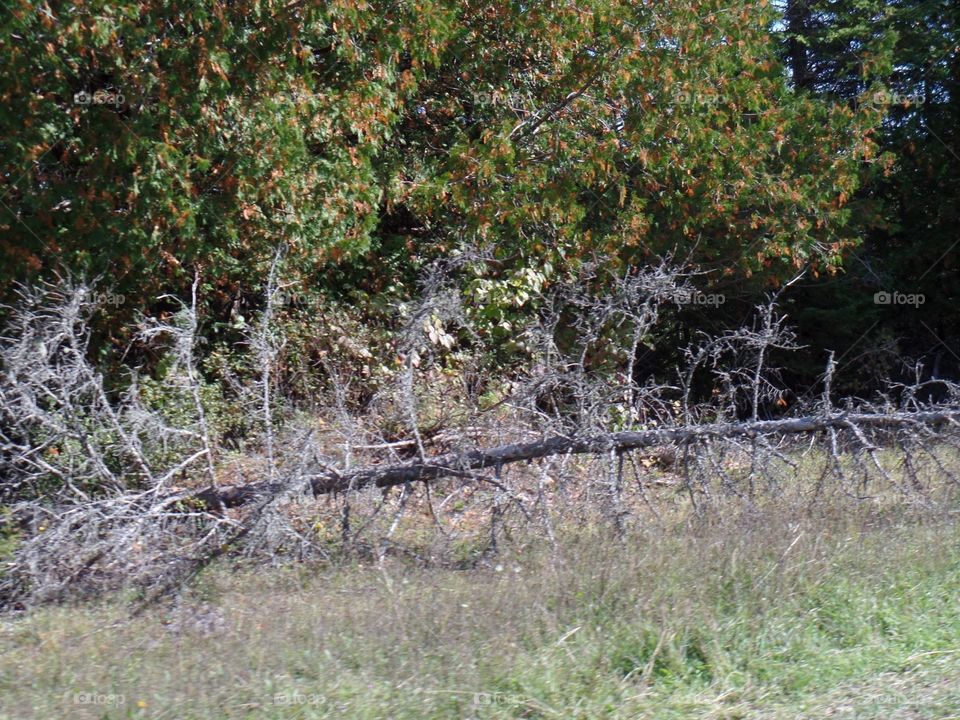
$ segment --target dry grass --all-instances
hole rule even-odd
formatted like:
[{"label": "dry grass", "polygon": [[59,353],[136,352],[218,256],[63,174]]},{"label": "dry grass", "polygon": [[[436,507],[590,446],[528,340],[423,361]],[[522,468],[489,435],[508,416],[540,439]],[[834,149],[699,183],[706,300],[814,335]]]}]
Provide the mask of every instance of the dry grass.
[{"label": "dry grass", "polygon": [[491,563],[463,571],[420,567],[392,559],[381,565],[350,562],[337,566],[256,570],[235,566],[211,570],[181,603],[130,621],[122,596],[94,604],[38,610],[2,623],[0,675],[2,718],[453,718],[822,717],[887,717],[905,707],[903,717],[944,717],[957,703],[960,624],[960,533],[950,513],[901,506],[829,505],[805,514],[780,502],[762,508],[730,510],[701,521],[670,519],[638,525],[620,540],[595,527],[559,527],[556,546],[516,536]]}]

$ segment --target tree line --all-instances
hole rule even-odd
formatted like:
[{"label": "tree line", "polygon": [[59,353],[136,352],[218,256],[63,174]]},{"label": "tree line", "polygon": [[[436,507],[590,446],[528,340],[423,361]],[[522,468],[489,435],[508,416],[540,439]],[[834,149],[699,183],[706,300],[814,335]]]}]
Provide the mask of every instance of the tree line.
[{"label": "tree line", "polygon": [[[629,365],[637,381],[668,372],[688,337],[741,325],[762,297],[803,273],[784,300],[809,354],[786,362],[785,387],[796,393],[815,384],[829,349],[839,357],[835,390],[860,393],[882,378],[918,372],[927,377],[957,377],[957,203],[960,172],[958,8],[945,0],[790,0],[768,4],[711,0],[536,2],[426,0],[351,2],[94,1],[82,4],[23,0],[7,5],[0,20],[0,196],[0,282],[9,299],[18,285],[68,275],[94,280],[107,291],[91,348],[106,365],[143,364],[162,377],[162,361],[124,328],[141,315],[169,315],[196,287],[209,376],[216,379],[251,321],[265,311],[263,286],[278,267],[283,295],[278,317],[294,339],[283,352],[324,374],[316,317],[341,316],[375,339],[387,367],[399,347],[397,309],[421,293],[425,271],[444,263],[474,330],[435,327],[443,348],[486,347],[493,368],[526,361],[515,325],[542,310],[550,289],[584,276],[603,286],[666,258],[695,272],[697,292],[676,304],[672,321],[639,347]],[[904,353],[922,364],[904,367]]]}]

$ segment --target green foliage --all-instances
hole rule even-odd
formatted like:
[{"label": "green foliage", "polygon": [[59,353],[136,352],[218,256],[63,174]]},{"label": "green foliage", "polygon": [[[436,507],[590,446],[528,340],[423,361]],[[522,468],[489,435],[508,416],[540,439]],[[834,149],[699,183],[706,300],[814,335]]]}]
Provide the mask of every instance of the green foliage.
[{"label": "green foliage", "polygon": [[388,188],[387,208],[404,220],[412,249],[428,255],[469,241],[489,248],[495,260],[471,267],[481,278],[469,288],[490,295],[493,317],[524,298],[512,290],[518,273],[531,268],[561,277],[598,253],[617,263],[642,263],[653,254],[673,253],[718,270],[776,278],[809,261],[832,268],[857,237],[846,229],[846,204],[857,186],[858,164],[874,153],[867,132],[878,116],[796,95],[788,89],[767,28],[770,10],[728,8],[724,3],[679,2],[648,4],[599,2],[557,7],[470,3],[459,34],[446,46],[436,72],[424,80],[393,152],[403,158],[404,181]]},{"label": "green foliage", "polygon": [[873,152],[866,131],[873,118],[789,92],[767,27],[773,10],[680,0],[652,5],[607,0],[560,6],[475,2],[281,4],[273,2],[133,2],[53,3],[40,12],[23,0],[5,16],[0,50],[8,70],[0,81],[0,163],[10,183],[3,220],[6,280],[60,262],[73,269],[107,273],[135,303],[200,267],[210,298],[255,286],[277,246],[289,248],[291,276],[309,288],[316,279],[341,293],[344,283],[378,292],[422,263],[466,243],[494,247],[495,266],[481,268],[469,291],[487,293],[495,325],[510,320],[496,315],[523,304],[526,292],[599,252],[619,263],[641,263],[652,253],[675,252],[720,269],[776,276],[810,260],[832,268],[855,238],[845,231],[846,201],[856,188],[856,165]]},{"label": "green foliage", "polygon": [[10,182],[2,225],[5,280],[51,265],[55,258],[70,268],[109,273],[123,292],[139,299],[197,265],[216,283],[259,278],[276,245],[286,244],[307,266],[366,249],[378,202],[377,157],[390,138],[399,107],[434,54],[448,11],[431,1],[400,5],[343,3],[295,5],[271,2],[134,2],[50,3],[39,9],[28,1],[16,2],[3,14],[0,50],[6,70],[0,82],[0,165]]},{"label": "green foliage", "polygon": [[[196,428],[198,423],[197,413],[191,391],[183,382],[165,375],[157,377],[144,377],[138,381],[139,398],[146,408],[157,413],[169,427],[180,429]],[[241,407],[242,398],[232,403],[224,394],[222,386],[213,382],[201,382],[199,392],[206,422],[214,442],[227,435],[247,435],[252,428],[250,414]],[[162,462],[172,460],[176,455],[165,458],[156,458]],[[172,452],[177,452],[178,448],[168,448]]]},{"label": "green foliage", "polygon": [[[954,378],[960,366],[950,350],[960,342],[955,329],[960,326],[960,287],[957,283],[956,227],[960,218],[953,191],[960,177],[960,9],[957,4],[931,0],[845,0],[841,2],[790,0],[784,3],[788,21],[784,49],[794,84],[812,95],[875,108],[883,114],[883,122],[874,135],[884,161],[865,166],[859,192],[851,201],[852,221],[866,240],[846,264],[848,275],[840,284],[829,280],[800,291],[795,314],[803,340],[815,347],[834,349],[843,358],[836,386],[840,392],[866,392],[874,382],[895,372],[905,354],[923,361],[925,374]],[[926,301],[918,307],[878,306],[872,296],[879,291],[921,294]],[[809,366],[795,368],[799,376],[813,379],[823,366],[824,357],[811,358]]]},{"label": "green foliage", "polygon": [[12,557],[20,541],[20,533],[15,521],[13,514],[12,509],[8,507],[4,507],[0,509],[0,578],[2,578],[5,571],[3,565],[7,558]]},{"label": "green foliage", "polygon": [[[460,265],[459,288],[480,342],[499,365],[527,352],[514,328],[539,308],[543,293],[597,259],[618,270],[669,255],[707,271],[707,283],[741,301],[712,314],[688,313],[677,320],[678,338],[710,324],[737,323],[761,291],[806,267],[827,280],[844,264],[852,276],[838,293],[817,285],[803,300],[814,312],[799,316],[802,337],[842,352],[879,320],[882,338],[928,334],[919,346],[946,359],[953,338],[956,204],[942,199],[957,177],[957,10],[938,0],[795,0],[734,6],[720,0],[619,1],[543,4],[448,0],[307,4],[258,1],[37,3],[17,0],[0,19],[0,54],[8,71],[0,77],[1,285],[64,268],[81,275],[105,277],[125,303],[104,311],[99,345],[120,348],[126,339],[111,328],[140,310],[165,310],[159,291],[183,294],[198,273],[205,333],[221,356],[243,336],[236,319],[256,317],[263,280],[278,249],[285,249],[283,285],[300,299],[280,312],[297,339],[287,354],[303,397],[321,386],[300,368],[317,366],[318,345],[335,349],[310,327],[319,307],[347,308],[383,352],[361,362],[366,378],[390,371],[396,305],[415,297],[423,267],[466,250],[483,259]],[[880,310],[868,302],[878,278],[892,290],[922,292],[929,298],[922,324]],[[819,356],[794,372],[805,385],[823,365]]]}]

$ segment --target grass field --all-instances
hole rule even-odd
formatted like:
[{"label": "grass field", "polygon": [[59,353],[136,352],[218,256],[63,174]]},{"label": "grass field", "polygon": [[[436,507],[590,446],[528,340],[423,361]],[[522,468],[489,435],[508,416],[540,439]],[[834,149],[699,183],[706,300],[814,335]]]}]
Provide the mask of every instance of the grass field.
[{"label": "grass field", "polygon": [[598,531],[561,531],[555,547],[516,540],[488,565],[468,570],[414,568],[392,560],[382,567],[355,562],[334,567],[260,570],[220,568],[207,574],[177,608],[159,608],[131,621],[122,597],[71,607],[46,608],[2,621],[0,679],[2,718],[796,718],[942,718],[960,715],[960,531],[949,514],[904,508],[879,514],[868,509],[809,514],[779,508],[721,513],[711,521],[666,523],[636,530],[620,540]]}]

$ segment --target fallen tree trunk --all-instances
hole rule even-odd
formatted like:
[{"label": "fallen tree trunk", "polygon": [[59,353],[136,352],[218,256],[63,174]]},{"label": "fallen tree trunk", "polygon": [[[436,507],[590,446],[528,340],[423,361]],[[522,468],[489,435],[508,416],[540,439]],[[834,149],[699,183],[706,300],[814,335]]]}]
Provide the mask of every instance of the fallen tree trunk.
[{"label": "fallen tree trunk", "polygon": [[[344,473],[328,467],[307,469],[278,481],[161,493],[153,489],[53,508],[31,503],[14,510],[14,520],[22,522],[25,539],[0,578],[0,608],[48,601],[132,582],[144,590],[147,604],[167,596],[215,559],[235,550],[265,552],[273,559],[289,537],[286,521],[278,519],[288,498],[307,490],[317,495],[457,477],[477,481],[502,482],[484,471],[514,463],[570,454],[622,454],[637,450],[680,446],[685,465],[703,481],[703,473],[717,473],[717,480],[739,495],[718,459],[715,446],[732,441],[745,452],[768,452],[792,464],[789,450],[774,447],[785,437],[824,434],[827,465],[817,485],[830,473],[851,490],[839,457],[843,445],[868,456],[874,470],[908,493],[918,480],[910,449],[921,449],[932,465],[928,470],[960,485],[960,480],[930,449],[937,444],[959,450],[960,407],[951,405],[916,412],[872,413],[836,412],[774,421],[707,424],[567,437],[555,436],[533,441],[447,453],[422,461],[366,467]],[[909,476],[901,483],[889,476],[876,457],[874,442],[903,450],[903,466]],[[610,457],[611,490],[620,464]],[[619,512],[619,506],[604,496],[604,511]],[[224,514],[224,507],[243,507],[239,517]],[[592,478],[593,482],[607,483],[607,477]],[[862,457],[857,468],[867,472]],[[272,539],[274,533],[284,536],[279,542]]]},{"label": "fallen tree trunk", "polygon": [[[371,486],[383,488],[414,482],[469,475],[475,471],[557,455],[620,452],[666,445],[694,443],[703,440],[782,436],[835,429],[898,428],[950,424],[958,424],[960,409],[944,409],[935,411],[884,414],[878,413],[836,413],[779,420],[739,423],[718,423],[639,431],[626,431],[581,437],[556,436],[537,441],[447,453],[428,460],[381,467],[375,466],[342,473],[329,470],[307,476],[314,495],[351,491]],[[276,482],[208,488],[192,497],[212,507],[234,507],[242,505],[254,498],[280,491],[284,486]]]}]

